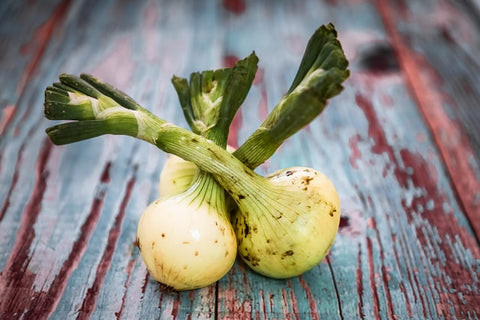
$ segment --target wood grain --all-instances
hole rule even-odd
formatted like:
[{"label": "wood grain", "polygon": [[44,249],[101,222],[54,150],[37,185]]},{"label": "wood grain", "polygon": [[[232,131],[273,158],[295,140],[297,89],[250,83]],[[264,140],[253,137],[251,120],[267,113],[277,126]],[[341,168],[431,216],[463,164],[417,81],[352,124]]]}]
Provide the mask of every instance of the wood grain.
[{"label": "wood grain", "polygon": [[[0,161],[0,319],[440,319],[480,319],[480,188],[479,65],[480,37],[479,8],[475,1],[344,0],[280,2],[232,0],[212,1],[43,1],[2,1],[0,9]],[[162,292],[148,275],[135,244],[136,225],[145,206],[156,198],[158,177],[166,155],[150,146],[126,137],[104,137],[62,147],[52,146],[43,130],[52,123],[42,117],[43,90],[63,72],[74,73],[89,72],[129,93],[141,104],[167,120],[186,126],[170,80],[173,74],[186,77],[193,71],[229,66],[254,50],[261,60],[253,87],[232,126],[229,143],[237,147],[247,138],[289,87],[309,37],[320,24],[334,22],[353,71],[341,95],[331,100],[324,114],[287,142],[257,171],[263,174],[298,164],[322,170],[334,181],[342,201],[341,228],[331,252],[323,262],[302,276],[286,280],[270,280],[251,271],[240,260],[220,282],[203,289],[173,294]]]}]

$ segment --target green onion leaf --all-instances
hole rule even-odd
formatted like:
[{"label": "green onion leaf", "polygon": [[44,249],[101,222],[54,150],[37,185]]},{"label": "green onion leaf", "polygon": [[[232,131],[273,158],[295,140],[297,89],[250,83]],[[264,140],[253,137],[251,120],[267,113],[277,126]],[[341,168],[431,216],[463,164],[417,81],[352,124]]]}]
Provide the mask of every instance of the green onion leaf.
[{"label": "green onion leaf", "polygon": [[337,39],[337,33],[333,25],[329,24],[318,28],[309,41],[297,73],[290,88],[286,94],[267,117],[261,126],[233,154],[250,168],[255,168],[270,158],[273,154],[284,141],[309,123],[323,111],[329,99],[340,93],[343,89],[342,84],[349,76],[348,63],[340,43]]},{"label": "green onion leaf", "polygon": [[172,82],[177,92],[184,115],[192,131],[213,140],[221,146],[225,148],[226,140],[228,135],[229,127],[236,113],[243,102],[253,82],[257,68],[258,59],[254,52],[246,58],[237,62],[233,68],[227,68],[191,73],[189,82],[183,78],[173,76]]}]

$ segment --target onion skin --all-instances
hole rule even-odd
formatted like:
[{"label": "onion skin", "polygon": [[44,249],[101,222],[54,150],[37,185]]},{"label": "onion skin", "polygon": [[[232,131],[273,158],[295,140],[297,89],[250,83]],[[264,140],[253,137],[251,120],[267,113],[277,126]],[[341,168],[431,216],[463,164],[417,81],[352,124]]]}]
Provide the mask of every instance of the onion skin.
[{"label": "onion skin", "polygon": [[200,204],[198,208],[192,208],[197,205],[193,202],[181,195],[155,201],[147,207],[140,219],[137,231],[138,243],[142,258],[151,276],[160,283],[162,288],[172,291],[179,291],[195,289],[208,286],[223,277],[233,265],[236,257],[237,249],[235,235],[231,225],[227,218],[220,215],[208,204],[204,202]]},{"label": "onion skin", "polygon": [[179,157],[174,155],[169,155],[162,169],[159,182],[159,194],[160,198],[163,198],[180,194],[187,190],[193,182],[197,168],[197,166],[192,162],[186,161]]},{"label": "onion skin", "polygon": [[[161,172],[159,182],[159,197],[163,198],[180,194],[187,190],[191,186],[198,168],[193,162],[187,161],[177,156],[170,154],[167,158]],[[229,145],[227,145],[226,150],[231,153],[235,151],[236,149]]]},{"label": "onion skin", "polygon": [[338,230],[340,219],[340,203],[338,195],[332,182],[323,174],[313,169],[302,167],[294,167],[278,171],[268,177],[269,181],[283,190],[278,197],[278,204],[285,209],[284,212],[272,210],[263,213],[244,210],[237,210],[232,218],[237,237],[239,256],[255,271],[268,277],[281,279],[297,276],[311,269],[320,263],[330,250]]}]

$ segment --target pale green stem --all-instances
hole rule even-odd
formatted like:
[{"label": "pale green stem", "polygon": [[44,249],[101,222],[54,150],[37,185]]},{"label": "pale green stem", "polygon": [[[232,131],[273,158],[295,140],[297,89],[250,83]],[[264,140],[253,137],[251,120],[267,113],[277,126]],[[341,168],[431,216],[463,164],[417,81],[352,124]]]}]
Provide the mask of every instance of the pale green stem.
[{"label": "pale green stem", "polygon": [[47,129],[47,133],[54,144],[66,144],[107,134],[128,135],[149,142],[164,151],[178,156],[197,165],[201,170],[213,174],[219,183],[236,199],[243,193],[253,194],[252,188],[256,188],[257,183],[266,179],[256,174],[231,154],[210,140],[158,118],[152,114],[137,110],[131,110],[120,107],[113,107],[111,111],[102,113],[102,119],[63,123]]},{"label": "pale green stem", "polygon": [[[67,75],[60,76],[62,83],[46,89],[45,112],[46,116],[51,119],[75,119],[80,121],[63,123],[47,129],[47,133],[54,144],[65,144],[96,137],[106,134],[125,135],[131,136],[148,142],[167,152],[178,156],[197,165],[201,170],[213,174],[217,180],[221,180],[222,186],[237,199],[243,192],[254,193],[249,191],[258,181],[266,180],[253,172],[232,155],[213,141],[160,119],[140,106],[130,98],[118,90],[88,75],[82,75],[82,79]],[[86,120],[82,120],[81,114],[85,115]],[[60,105],[62,112],[56,112]],[[219,187],[219,193],[223,193]]]}]

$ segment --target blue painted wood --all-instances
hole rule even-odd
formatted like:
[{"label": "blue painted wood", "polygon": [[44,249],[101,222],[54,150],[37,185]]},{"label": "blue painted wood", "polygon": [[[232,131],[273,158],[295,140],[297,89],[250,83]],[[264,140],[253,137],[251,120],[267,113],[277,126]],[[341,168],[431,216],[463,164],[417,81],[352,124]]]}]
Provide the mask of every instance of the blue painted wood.
[{"label": "blue painted wood", "polygon": [[[172,318],[229,319],[421,319],[480,319],[480,263],[478,197],[467,187],[479,185],[478,108],[474,108],[479,93],[477,57],[480,32],[475,16],[475,2],[435,1],[307,1],[286,2],[244,1],[60,1],[2,1],[0,9],[0,185],[0,319],[79,318],[106,319]],[[162,292],[147,273],[135,244],[137,222],[145,206],[156,198],[159,172],[167,156],[151,146],[127,137],[104,137],[63,147],[51,146],[43,131],[50,123],[42,116],[43,90],[62,73],[90,72],[129,93],[144,106],[166,119],[186,127],[170,78],[174,74],[186,77],[192,71],[223,67],[255,50],[260,59],[258,76],[234,124],[230,143],[237,146],[248,137],[287,89],[292,80],[309,36],[321,23],[334,22],[351,65],[352,74],[342,94],[332,100],[324,113],[304,130],[290,139],[258,172],[265,174],[292,165],[310,166],[325,172],[335,183],[342,201],[342,219],[340,231],[330,255],[317,267],[297,278],[276,281],[257,275],[240,262],[214,286],[173,295]]]}]

